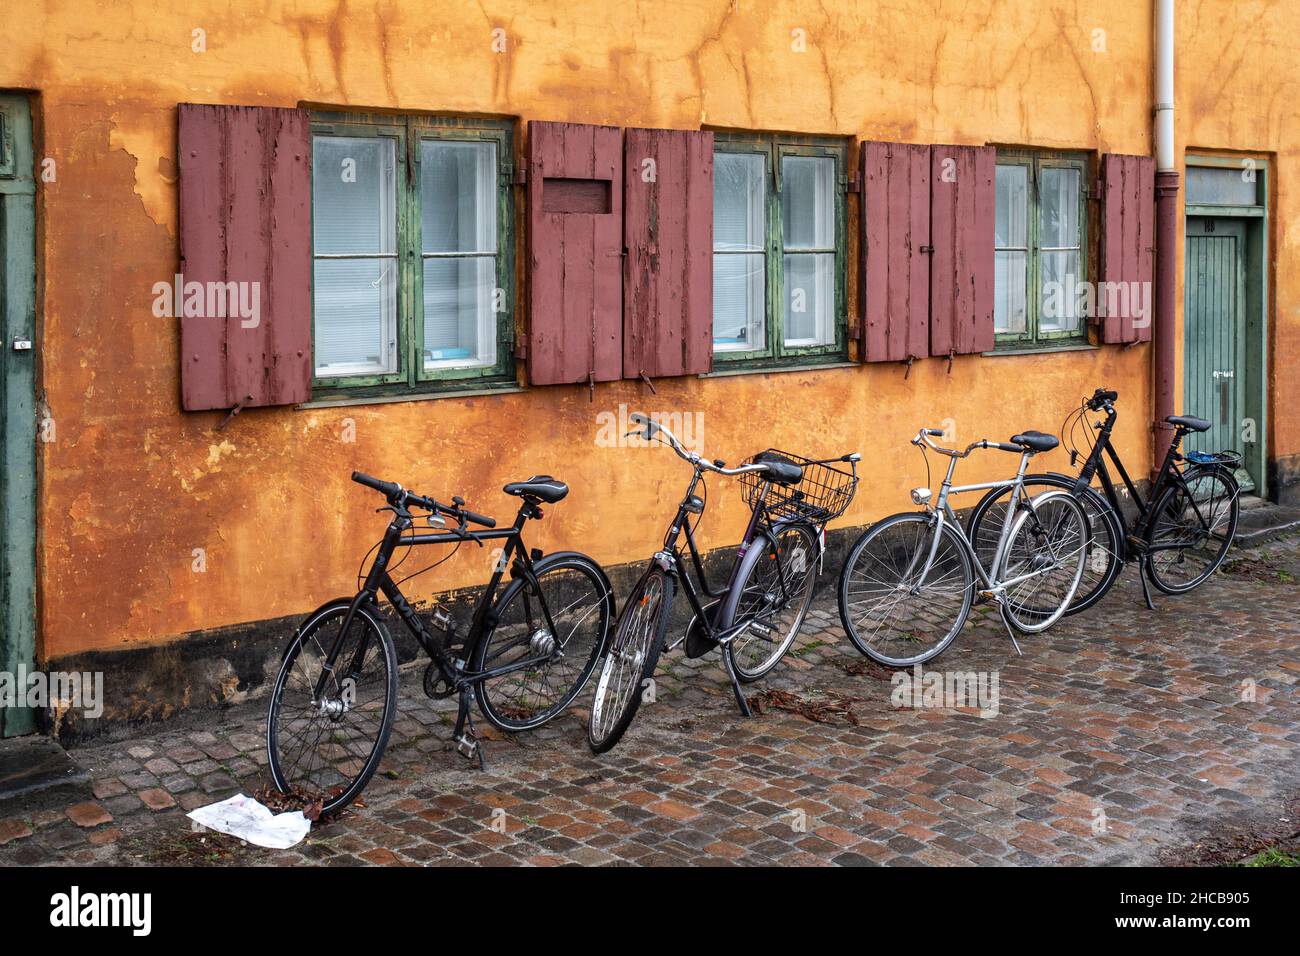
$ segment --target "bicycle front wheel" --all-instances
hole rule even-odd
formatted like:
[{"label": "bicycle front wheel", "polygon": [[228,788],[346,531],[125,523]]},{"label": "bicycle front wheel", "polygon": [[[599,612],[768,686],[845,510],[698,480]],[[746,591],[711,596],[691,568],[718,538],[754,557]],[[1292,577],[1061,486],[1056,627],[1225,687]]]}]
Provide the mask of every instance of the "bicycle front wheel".
[{"label": "bicycle front wheel", "polygon": [[478,643],[470,665],[475,672],[498,672],[475,684],[476,697],[483,714],[497,726],[514,731],[532,729],[557,716],[575,699],[592,674],[612,620],[612,596],[603,571],[589,558],[576,554],[558,554],[541,560],[534,566],[534,580],[520,578],[510,586],[495,609],[498,624]]},{"label": "bicycle front wheel", "polygon": [[397,691],[397,660],[394,645],[385,625],[370,608],[359,608],[342,634],[339,651],[319,697],[315,691],[333,643],[341,634],[351,601],[342,599],[320,609],[305,621],[287,648],[271,694],[267,728],[269,766],[274,783],[281,792],[301,798],[306,804],[320,801],[323,816],[338,811],[356,798],[374,773],[385,749],[395,715]]},{"label": "bicycle front wheel", "polygon": [[588,740],[593,753],[605,753],[619,742],[635,716],[644,695],[644,681],[652,679],[663,646],[674,595],[674,580],[656,564],[645,574],[624,605],[606,655],[596,688],[589,721]]},{"label": "bicycle front wheel", "polygon": [[[1079,495],[1079,500],[1089,521],[1090,536],[1083,575],[1065,614],[1073,615],[1091,607],[1103,598],[1115,583],[1123,567],[1123,531],[1121,521],[1107,501],[1091,488],[1086,488]],[[982,566],[991,571],[995,561],[1012,486],[993,489],[973,509],[969,522],[969,539]],[[1025,495],[1030,498],[1055,490],[1072,491],[1076,479],[1054,474],[1037,474],[1024,477]]]},{"label": "bicycle front wheel", "polygon": [[1090,535],[1088,519],[1080,502],[1069,492],[1053,490],[1028,502],[1028,509],[1015,519],[996,581],[1005,588],[1001,611],[1011,626],[1026,633],[1035,633],[1050,627],[1064,614],[1078,587],[1086,565]]},{"label": "bicycle front wheel", "polygon": [[903,513],[882,520],[865,533],[849,552],[839,583],[839,609],[844,629],[857,650],[877,662],[894,667],[907,667],[930,660],[942,652],[961,631],[973,602],[974,573],[967,550],[954,530],[946,523],[936,544],[935,516],[924,513]]},{"label": "bicycle front wheel", "polygon": [[812,601],[817,571],[818,541],[816,530],[806,523],[783,524],[756,539],[745,556],[737,577],[737,583],[728,596],[718,621],[719,631],[725,631],[744,621],[749,623],[726,643],[726,652],[739,679],[746,683],[758,680],[773,669],[794,642]]},{"label": "bicycle front wheel", "polygon": [[1236,481],[1219,468],[1189,472],[1183,477],[1184,486],[1169,487],[1155,505],[1147,540],[1147,551],[1144,568],[1149,580],[1161,591],[1171,594],[1185,593],[1200,585],[1221,566],[1234,539],[1239,516],[1239,489]]}]

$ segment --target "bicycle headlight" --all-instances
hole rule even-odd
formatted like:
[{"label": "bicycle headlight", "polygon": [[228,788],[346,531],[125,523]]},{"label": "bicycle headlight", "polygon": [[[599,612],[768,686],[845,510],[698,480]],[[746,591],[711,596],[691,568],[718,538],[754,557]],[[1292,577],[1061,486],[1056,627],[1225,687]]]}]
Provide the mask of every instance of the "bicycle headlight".
[{"label": "bicycle headlight", "polygon": [[932,496],[931,488],[919,487],[911,490],[910,494],[912,502],[919,506],[928,504]]}]

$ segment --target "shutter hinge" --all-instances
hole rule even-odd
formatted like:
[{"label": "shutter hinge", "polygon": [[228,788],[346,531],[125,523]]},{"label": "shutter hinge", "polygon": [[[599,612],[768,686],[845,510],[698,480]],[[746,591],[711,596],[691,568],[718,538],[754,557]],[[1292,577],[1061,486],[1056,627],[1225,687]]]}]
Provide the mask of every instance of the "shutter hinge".
[{"label": "shutter hinge", "polygon": [[526,359],[528,354],[527,338],[521,338],[516,341],[514,353],[515,358],[522,360]]},{"label": "shutter hinge", "polygon": [[860,194],[861,190],[861,184],[856,173],[845,177],[841,177],[841,192],[855,194]]},{"label": "shutter hinge", "polygon": [[505,174],[506,182],[509,184],[522,186],[527,184],[527,168],[524,164],[516,167],[511,164],[506,164],[505,169]]}]

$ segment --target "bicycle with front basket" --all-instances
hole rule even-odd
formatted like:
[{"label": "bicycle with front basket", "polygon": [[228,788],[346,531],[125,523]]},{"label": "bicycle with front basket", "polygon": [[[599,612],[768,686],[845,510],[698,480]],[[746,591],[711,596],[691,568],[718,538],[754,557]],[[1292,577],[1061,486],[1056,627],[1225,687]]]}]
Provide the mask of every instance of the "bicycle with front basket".
[{"label": "bicycle with front basket", "polygon": [[[1032,498],[1025,492],[1025,473],[1030,457],[1059,445],[1055,437],[1031,430],[1016,435],[1007,443],[978,440],[961,451],[941,447],[932,441],[943,430],[923,428],[910,443],[950,458],[937,503],[932,508],[930,487],[912,489],[912,500],[924,510],[895,514],[873,525],[851,548],[840,577],[838,606],[845,631],[858,650],[875,661],[892,667],[908,667],[928,661],[941,653],[961,631],[976,600],[996,602],[1014,647],[1019,651],[1016,633],[1035,633],[1050,627],[1065,611],[1082,575],[1089,534],[1088,520],[1079,502],[1068,491],[1050,491]],[[949,495],[996,488],[1010,492],[1012,507],[1005,510],[993,554],[987,566],[981,561],[950,504]],[[1012,479],[961,486],[952,485],[956,463],[979,449],[996,449],[1021,455],[1018,471]]]},{"label": "bicycle with front basket", "polygon": [[[660,550],[656,553],[623,606],[599,677],[589,720],[589,742],[593,752],[602,753],[615,746],[631,724],[642,701],[646,682],[653,678],[664,643],[677,589],[684,591],[694,615],[685,632],[668,649],[685,644],[687,657],[697,658],[718,646],[741,714],[751,715],[741,684],[756,681],[771,671],[793,644],[812,601],[816,575],[824,553],[824,525],[847,509],[857,486],[857,454],[816,461],[769,448],[734,468],[686,450],[668,428],[638,412],[628,418],[639,428],[628,434],[665,443],[694,470]],[[741,477],[752,514],[725,586],[715,589],[709,583],[694,533],[706,503],[705,473]],[[684,534],[698,586],[694,583],[679,541]]]},{"label": "bicycle with front basket", "polygon": [[[1066,417],[1061,436],[1070,443],[1071,462],[1084,459],[1078,476],[1054,473],[1027,475],[1024,483],[1034,489],[1068,489],[1078,497],[1091,522],[1092,537],[1084,578],[1066,613],[1073,614],[1093,606],[1112,588],[1126,564],[1139,563],[1144,600],[1154,610],[1148,582],[1166,594],[1183,594],[1199,586],[1223,564],[1235,535],[1238,520],[1240,489],[1234,473],[1242,458],[1236,451],[1180,453],[1180,445],[1187,434],[1209,430],[1211,422],[1189,415],[1168,417],[1165,422],[1173,428],[1171,442],[1147,496],[1143,496],[1125,468],[1110,439],[1117,419],[1118,392],[1099,388]],[[986,555],[992,546],[990,528],[996,525],[1007,505],[1003,491],[994,490],[977,505],[970,517],[970,537],[979,552]],[[1110,460],[1134,508],[1125,509],[1105,458]],[[1089,421],[1088,414],[1105,414],[1104,421]],[[1094,477],[1100,478],[1100,492],[1090,485]],[[1084,440],[1075,439],[1078,428],[1083,428]],[[1090,443],[1086,455],[1078,446]]]},{"label": "bicycle with front basket", "polygon": [[[271,695],[266,738],[272,776],[278,789],[321,804],[323,815],[338,811],[358,796],[377,768],[388,741],[396,711],[398,655],[377,597],[382,594],[430,659],[424,675],[424,691],[431,698],[460,697],[453,737],[458,752],[484,767],[483,746],[474,733],[469,697],[473,694],[483,715],[496,726],[513,732],[535,728],[561,713],[583,689],[603,651],[615,610],[608,576],[594,560],[578,552],[543,553],[524,547],[524,524],[544,517],[540,504],[558,502],[569,493],[566,484],[544,475],[504,486],[504,492],[523,499],[512,526],[497,530],[495,520],[466,509],[458,496],[450,506],[356,471],[352,480],[383,494],[392,517],[357,595],[328,601],[305,619],[288,644]],[[446,608],[434,607],[429,627],[402,593],[394,574],[412,548],[433,545],[484,545],[491,540],[505,543],[466,633],[460,635]],[[508,570],[510,582],[497,593]],[[408,548],[395,564],[394,553]]]}]

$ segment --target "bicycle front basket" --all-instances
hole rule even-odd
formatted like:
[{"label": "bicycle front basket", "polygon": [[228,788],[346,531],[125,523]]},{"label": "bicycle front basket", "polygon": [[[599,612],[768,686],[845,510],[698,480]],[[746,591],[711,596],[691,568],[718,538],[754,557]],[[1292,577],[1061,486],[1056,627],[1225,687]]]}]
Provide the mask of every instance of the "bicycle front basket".
[{"label": "bicycle front basket", "polygon": [[[774,449],[769,449],[761,454],[781,456],[803,468],[803,477],[796,485],[784,486],[771,481],[763,473],[749,473],[740,476],[746,503],[753,510],[763,506],[771,520],[802,519],[821,525],[843,513],[852,501],[859,480],[853,473],[825,462]],[[758,455],[745,460],[744,464],[754,464]]]}]

